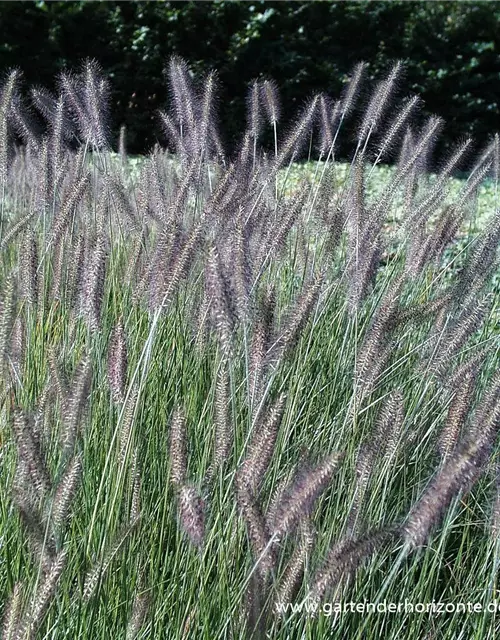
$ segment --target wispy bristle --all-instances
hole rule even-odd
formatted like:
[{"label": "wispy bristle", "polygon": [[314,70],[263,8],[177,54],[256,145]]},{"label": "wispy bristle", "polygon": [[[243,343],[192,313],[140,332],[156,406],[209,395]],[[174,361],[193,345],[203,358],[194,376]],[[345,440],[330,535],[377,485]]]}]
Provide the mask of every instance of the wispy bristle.
[{"label": "wispy bristle", "polygon": [[409,546],[415,548],[424,544],[428,538],[433,528],[440,522],[445,511],[455,496],[470,490],[489,456],[491,443],[491,431],[486,428],[481,437],[474,440],[466,439],[460,444],[446,460],[444,464],[431,481],[418,501],[411,509],[403,528],[403,533],[405,541]]},{"label": "wispy bristle", "polygon": [[94,249],[87,265],[86,279],[83,283],[82,300],[82,314],[89,328],[93,332],[99,331],[101,324],[101,317],[103,301],[105,279],[107,264],[107,248],[103,237],[100,233],[94,245]]},{"label": "wispy bristle", "polygon": [[129,392],[123,412],[118,441],[119,449],[118,460],[121,466],[125,465],[131,442],[132,430],[137,409],[137,405],[139,394],[139,386],[135,383]]},{"label": "wispy bristle", "polygon": [[362,78],[366,66],[366,62],[360,62],[355,66],[345,89],[341,104],[342,113],[342,117],[346,117],[352,110],[359,91]]},{"label": "wispy bristle", "polygon": [[388,529],[369,531],[365,536],[354,540],[346,539],[337,542],[330,551],[323,565],[318,571],[313,579],[310,592],[310,598],[317,603],[321,601],[328,590],[339,585],[340,579],[354,574],[362,563],[387,543],[393,537],[393,533]]},{"label": "wispy bristle", "polygon": [[127,347],[124,327],[121,317],[113,329],[110,339],[108,354],[108,378],[113,400],[118,404],[123,403],[125,395],[128,357],[127,356]]},{"label": "wispy bristle", "polygon": [[92,379],[92,362],[89,356],[84,356],[78,365],[70,385],[70,390],[68,395],[64,402],[63,421],[63,427],[61,433],[61,443],[64,455],[71,455],[73,452],[77,436],[82,427],[82,421],[87,403]]},{"label": "wispy bristle", "polygon": [[281,145],[280,151],[276,163],[276,167],[282,166],[285,162],[293,160],[301,150],[316,121],[318,113],[319,95],[316,95],[303,107],[302,111],[294,126]]},{"label": "wispy bristle", "polygon": [[0,245],[0,250],[3,250],[9,243],[12,240],[28,225],[33,216],[32,211],[26,215],[22,217],[13,224],[10,229],[5,232],[1,240]]},{"label": "wispy bristle", "polygon": [[267,369],[267,355],[274,327],[274,318],[276,303],[274,288],[269,287],[265,292],[258,304],[258,309],[253,324],[253,334],[250,349],[250,358],[248,376],[248,382],[252,408],[252,412],[254,416],[262,399],[263,391],[263,385]]},{"label": "wispy bristle", "polygon": [[391,96],[394,91],[396,82],[401,72],[402,68],[401,62],[398,61],[393,67],[386,79],[380,82],[374,92],[368,105],[363,119],[361,123],[358,135],[358,140],[359,144],[365,142],[373,130],[375,130]]},{"label": "wispy bristle", "polygon": [[279,537],[290,532],[303,517],[310,512],[317,499],[326,488],[337,470],[345,454],[336,453],[329,456],[312,469],[306,469],[303,473],[299,472],[276,509],[276,513],[273,533]]},{"label": "wispy bristle", "polygon": [[104,554],[100,562],[98,562],[85,574],[83,582],[83,601],[88,602],[96,593],[100,584],[104,578],[114,558],[121,548],[137,524],[137,520],[123,527],[118,534],[114,542]]},{"label": "wispy bristle", "polygon": [[382,159],[391,148],[408,121],[414,111],[420,102],[420,98],[418,96],[414,96],[408,100],[399,111],[381,140],[375,151],[377,156],[377,160]]},{"label": "wispy bristle", "polygon": [[452,400],[449,407],[445,423],[439,437],[438,444],[438,449],[440,454],[443,459],[452,452],[458,441],[461,429],[464,424],[471,405],[475,388],[475,381],[474,376],[470,375],[461,380],[460,384],[455,388]]},{"label": "wispy bristle", "polygon": [[207,292],[210,298],[214,321],[215,326],[222,351],[228,356],[232,353],[233,332],[235,320],[234,315],[234,305],[233,295],[225,274],[223,272],[219,253],[216,247],[212,247],[209,254],[206,265],[206,284]]},{"label": "wispy bristle", "polygon": [[151,597],[148,591],[137,592],[134,598],[131,615],[127,626],[126,635],[126,640],[135,640],[139,633],[145,621],[148,610],[151,604]]},{"label": "wispy bristle", "polygon": [[373,432],[360,448],[356,463],[356,484],[352,507],[348,520],[347,529],[350,534],[356,534],[362,527],[363,521],[362,508],[365,497],[372,475],[384,461],[388,464],[392,462],[397,452],[401,430],[404,418],[403,396],[401,390],[396,390],[389,394],[381,406]]},{"label": "wispy bristle", "polygon": [[21,75],[19,69],[12,69],[9,73],[5,82],[1,88],[0,95],[0,185],[4,184],[7,177],[8,163],[8,147],[9,137],[8,116],[12,100]]},{"label": "wispy bristle", "polygon": [[282,325],[276,338],[271,340],[272,344],[268,352],[268,358],[277,366],[285,356],[290,349],[292,349],[299,337],[300,333],[312,312],[319,297],[323,280],[322,274],[318,274],[314,279],[305,284],[302,292],[289,311],[285,320]]},{"label": "wispy bristle", "polygon": [[216,426],[213,463],[214,471],[220,470],[228,460],[232,445],[233,433],[230,406],[230,389],[229,366],[227,360],[223,360],[217,374],[217,380],[215,396],[215,422]]},{"label": "wispy bristle", "polygon": [[174,113],[182,132],[183,136],[195,127],[195,92],[188,65],[184,60],[177,56],[172,56],[165,72],[168,77],[172,100],[174,105]]},{"label": "wispy bristle", "polygon": [[187,456],[186,433],[186,419],[183,410],[178,406],[174,411],[171,419],[170,436],[170,477],[173,484],[178,490],[184,484],[187,474]]},{"label": "wispy bristle", "polygon": [[54,246],[58,245],[64,233],[69,225],[78,205],[81,201],[90,183],[90,174],[84,171],[73,183],[69,192],[65,194],[65,198],[55,217],[52,228],[52,239],[51,241]]},{"label": "wispy bristle", "polygon": [[119,132],[118,151],[121,161],[124,166],[126,165],[128,159],[127,150],[127,145],[126,141],[127,137],[127,129],[125,125],[121,125]]},{"label": "wispy bristle", "polygon": [[259,575],[265,579],[275,570],[276,564],[276,554],[267,525],[256,499],[248,489],[244,486],[239,486],[237,493],[237,501],[246,525],[254,562],[258,562],[257,569]]},{"label": "wispy bristle", "polygon": [[280,120],[281,108],[277,85],[274,81],[269,79],[263,81],[260,87],[260,95],[265,113],[271,125],[274,125]]},{"label": "wispy bristle", "polygon": [[286,394],[281,394],[269,407],[264,415],[262,413],[260,418],[254,426],[253,431],[252,438],[249,445],[247,454],[238,472],[238,483],[253,492],[256,492],[271,461],[277,437],[285,406],[286,398]]},{"label": "wispy bristle", "polygon": [[51,536],[47,536],[47,526],[40,510],[35,502],[29,483],[28,471],[19,464],[18,467],[12,493],[13,501],[19,513],[30,551],[36,564],[42,572],[48,571],[53,561],[55,553],[55,545]]},{"label": "wispy bristle", "polygon": [[2,295],[0,301],[0,372],[4,369],[8,380],[8,363],[11,341],[11,335],[13,327],[15,312],[17,284],[14,277],[11,273],[4,282]]},{"label": "wispy bristle", "polygon": [[319,127],[320,131],[319,150],[320,156],[324,156],[328,154],[333,145],[334,137],[334,133],[332,127],[332,122],[331,118],[332,110],[332,100],[328,96],[321,94],[319,102],[319,119],[320,125]]},{"label": "wispy bristle", "polygon": [[279,612],[279,606],[292,602],[297,592],[300,587],[300,583],[303,577],[305,565],[315,541],[315,532],[308,520],[300,524],[300,538],[291,558],[288,563],[279,583],[275,599],[275,610]]},{"label": "wispy bristle", "polygon": [[34,435],[28,418],[22,409],[18,408],[14,410],[13,429],[19,456],[29,473],[30,481],[40,497],[45,498],[50,490],[51,484],[49,475],[39,443]]},{"label": "wispy bristle", "polygon": [[494,479],[494,492],[490,523],[490,534],[493,540],[496,542],[500,539],[500,465],[497,464],[495,468]]},{"label": "wispy bristle", "polygon": [[82,468],[82,462],[81,457],[78,453],[69,461],[63,474],[56,488],[51,509],[51,525],[57,532],[67,519],[68,512],[79,482]]},{"label": "wispy bristle", "polygon": [[20,295],[31,305],[36,305],[37,301],[38,287],[38,247],[35,235],[32,229],[28,228],[24,234],[21,250],[20,261],[21,270]]},{"label": "wispy bristle", "polygon": [[132,461],[130,475],[131,494],[132,496],[131,500],[130,519],[131,523],[138,521],[142,514],[141,491],[142,484],[141,483],[141,474],[139,465],[137,449],[134,449],[132,457]]},{"label": "wispy bristle", "polygon": [[218,85],[218,75],[215,71],[211,71],[204,80],[204,91],[201,99],[200,112],[200,119],[198,125],[198,129],[196,133],[196,144],[199,154],[210,153],[211,149],[211,143],[214,135],[218,137],[216,125],[216,104]]},{"label": "wispy bristle", "polygon": [[247,110],[248,118],[247,127],[252,137],[256,140],[259,136],[262,122],[260,105],[259,94],[261,92],[260,83],[255,80],[252,83],[249,89],[247,97]]},{"label": "wispy bristle", "polygon": [[203,544],[205,532],[204,502],[194,487],[183,484],[180,488],[178,496],[179,518],[181,526],[194,546],[201,548]]},{"label": "wispy bristle", "polygon": [[30,638],[34,638],[37,631],[49,606],[54,599],[56,594],[58,584],[66,564],[67,556],[66,551],[62,550],[54,559],[48,571],[42,578],[33,596],[29,609],[17,628],[17,633],[16,638],[23,639],[27,636]]},{"label": "wispy bristle", "polygon": [[19,618],[21,613],[22,601],[22,586],[20,582],[16,582],[12,593],[6,604],[3,615],[2,630],[2,638],[5,640],[14,640]]}]

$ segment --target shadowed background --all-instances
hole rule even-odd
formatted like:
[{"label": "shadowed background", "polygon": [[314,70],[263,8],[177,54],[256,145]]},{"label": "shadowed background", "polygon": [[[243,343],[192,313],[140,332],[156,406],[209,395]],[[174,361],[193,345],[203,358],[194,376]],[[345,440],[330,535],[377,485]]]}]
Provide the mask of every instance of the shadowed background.
[{"label": "shadowed background", "polygon": [[425,113],[439,113],[447,122],[441,151],[445,153],[454,139],[472,134],[480,147],[498,127],[500,75],[500,4],[496,2],[260,2],[0,2],[0,69],[18,66],[24,73],[26,85],[39,84],[52,88],[58,71],[77,66],[83,57],[95,57],[112,80],[112,127],[116,133],[121,124],[127,124],[129,152],[142,153],[149,150],[160,134],[154,115],[156,109],[165,105],[167,92],[162,72],[167,57],[175,52],[185,58],[196,73],[216,68],[221,82],[220,111],[226,140],[229,144],[244,127],[246,91],[251,80],[262,75],[276,79],[281,91],[285,122],[305,98],[320,90],[338,98],[343,83],[357,61],[367,60],[369,78],[381,77],[396,58],[406,62],[406,75],[400,83],[400,96],[416,91],[425,100]]}]

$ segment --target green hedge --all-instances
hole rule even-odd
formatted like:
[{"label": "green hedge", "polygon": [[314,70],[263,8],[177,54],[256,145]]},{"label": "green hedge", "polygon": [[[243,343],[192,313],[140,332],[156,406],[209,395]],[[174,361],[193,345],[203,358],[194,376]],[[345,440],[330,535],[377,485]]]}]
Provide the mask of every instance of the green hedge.
[{"label": "green hedge", "polygon": [[83,57],[96,57],[113,80],[113,127],[126,123],[129,131],[129,147],[132,152],[145,152],[154,142],[159,127],[151,127],[155,109],[166,104],[167,96],[161,72],[167,57],[174,52],[186,58],[197,72],[217,68],[223,89],[219,106],[228,142],[234,138],[244,123],[246,89],[251,79],[260,75],[274,77],[281,87],[285,117],[290,116],[304,98],[320,89],[337,96],[349,70],[361,59],[369,62],[369,79],[379,78],[395,58],[407,61],[407,73],[401,84],[401,93],[418,92],[425,99],[425,112],[439,113],[447,120],[446,142],[471,133],[482,145],[498,126],[500,85],[500,6],[498,2],[251,2],[221,1],[217,2],[0,2],[0,68],[18,66],[24,71],[26,82],[53,86],[55,74],[66,66],[76,66]]}]

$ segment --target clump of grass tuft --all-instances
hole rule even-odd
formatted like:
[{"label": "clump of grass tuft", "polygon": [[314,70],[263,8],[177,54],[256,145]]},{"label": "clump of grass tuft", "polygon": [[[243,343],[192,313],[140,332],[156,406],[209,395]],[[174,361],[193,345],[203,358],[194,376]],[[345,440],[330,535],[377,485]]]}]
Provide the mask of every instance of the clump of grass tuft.
[{"label": "clump of grass tuft", "polygon": [[[270,79],[255,79],[248,89],[248,120],[234,151],[226,151],[217,112],[219,81],[215,71],[197,80],[186,62],[175,55],[165,66],[171,104],[157,115],[169,150],[158,145],[142,160],[127,156],[125,129],[112,141],[108,81],[95,60],[59,76],[56,95],[39,86],[30,91],[33,113],[22,96],[18,70],[8,73],[0,91],[0,423],[1,451],[0,544],[6,552],[0,569],[3,633],[6,637],[139,637],[282,638],[331,636],[320,613],[325,599],[421,601],[451,598],[473,600],[478,584],[492,590],[499,561],[497,476],[491,510],[483,508],[485,475],[495,457],[500,416],[498,362],[498,251],[500,223],[497,197],[483,201],[480,229],[475,210],[485,184],[498,193],[499,141],[497,133],[460,183],[451,177],[471,154],[472,140],[460,140],[434,176],[426,170],[444,124],[437,115],[421,120],[418,96],[397,97],[404,66],[398,61],[360,104],[367,64],[358,63],[338,100],[321,93],[308,97],[291,122],[284,123],[278,86]],[[362,637],[368,624],[372,634],[395,639],[406,626],[411,637],[423,637],[426,621],[405,614],[358,619],[347,614],[336,620],[339,637]],[[434,624],[448,636],[487,637],[495,633],[495,621],[485,617]],[[348,119],[356,132],[351,160],[340,165],[335,154]],[[307,148],[319,158],[300,168],[295,162]],[[275,143],[265,149],[266,128]]]}]

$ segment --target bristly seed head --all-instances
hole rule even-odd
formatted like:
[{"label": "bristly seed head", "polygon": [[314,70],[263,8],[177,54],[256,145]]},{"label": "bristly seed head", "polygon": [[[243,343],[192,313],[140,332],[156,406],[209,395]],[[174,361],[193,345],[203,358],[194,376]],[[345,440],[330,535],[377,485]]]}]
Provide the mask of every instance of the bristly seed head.
[{"label": "bristly seed head", "polygon": [[183,410],[178,406],[174,411],[171,419],[170,438],[170,478],[176,489],[179,489],[184,484],[187,474],[187,455],[186,432],[186,419]]},{"label": "bristly seed head", "polygon": [[178,496],[179,518],[181,526],[194,546],[201,548],[203,544],[205,532],[204,502],[194,487],[183,484],[180,488]]},{"label": "bristly seed head", "polygon": [[114,403],[120,404],[124,402],[128,361],[127,354],[127,348],[125,332],[122,319],[120,318],[113,329],[110,339],[108,355],[108,378]]}]

